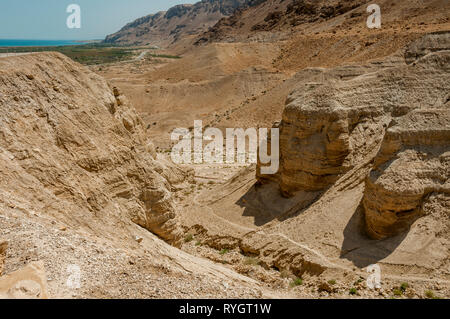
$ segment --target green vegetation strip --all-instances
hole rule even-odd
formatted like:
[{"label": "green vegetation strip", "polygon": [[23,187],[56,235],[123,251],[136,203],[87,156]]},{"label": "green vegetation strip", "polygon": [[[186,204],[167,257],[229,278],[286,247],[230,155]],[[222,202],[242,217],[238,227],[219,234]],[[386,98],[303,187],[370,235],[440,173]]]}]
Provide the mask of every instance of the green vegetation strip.
[{"label": "green vegetation strip", "polygon": [[178,56],[163,54],[150,54],[149,52],[149,55],[155,58],[162,58],[175,59],[179,59],[182,57]]},{"label": "green vegetation strip", "polygon": [[132,59],[135,50],[139,50],[139,48],[115,47],[108,44],[94,43],[96,44],[89,44],[69,46],[31,47],[0,48],[0,53],[19,53],[34,52],[55,51],[64,54],[75,61],[85,65],[92,65],[117,62],[124,61]]}]

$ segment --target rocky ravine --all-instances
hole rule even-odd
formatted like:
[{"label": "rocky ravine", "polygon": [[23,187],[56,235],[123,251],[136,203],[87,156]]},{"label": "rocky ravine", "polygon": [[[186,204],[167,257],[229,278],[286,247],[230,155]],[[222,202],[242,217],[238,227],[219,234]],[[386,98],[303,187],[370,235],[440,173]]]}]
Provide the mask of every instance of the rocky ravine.
[{"label": "rocky ravine", "polygon": [[364,0],[317,0],[313,1],[309,0],[262,0],[258,1],[253,1],[251,5],[236,11],[231,16],[222,18],[212,27],[207,31],[197,37],[195,44],[204,44],[210,42],[232,42],[254,40],[272,41],[277,38],[288,37],[295,27],[312,23],[316,23],[345,14],[359,7],[362,7],[352,14],[352,18],[357,16],[361,16],[365,8],[361,6],[368,1]]},{"label": "rocky ravine", "polygon": [[[0,210],[0,274],[0,293],[1,297],[118,298],[248,297],[270,296],[271,292],[264,292],[258,283],[208,261],[194,257],[180,251],[157,238],[151,232],[175,244],[180,235],[176,220],[176,209],[170,191],[190,176],[157,156],[135,111],[117,89],[110,88],[104,79],[66,57],[56,53],[39,53],[0,59]],[[78,268],[79,286],[71,286],[69,280]]]},{"label": "rocky ravine", "polygon": [[[163,237],[167,235],[174,240],[173,226],[170,221],[175,215],[170,193],[171,183],[182,181],[184,175],[176,176],[178,172],[166,168],[163,163],[157,161],[151,142],[146,139],[145,130],[139,117],[117,90],[110,89],[102,78],[82,69],[70,60],[60,55],[51,53],[42,55],[29,55],[1,60],[2,68],[0,89],[2,110],[0,136],[3,201],[14,201],[18,194],[22,194],[39,207],[45,207],[48,214],[58,215],[63,205],[79,212],[66,217],[73,220],[86,214],[100,215],[114,207],[121,215],[126,216],[138,225],[153,231]],[[48,193],[46,197],[33,196],[34,185]],[[30,60],[34,63],[26,67]]]},{"label": "rocky ravine", "polygon": [[[448,31],[429,35],[413,43],[404,50],[404,60],[395,67],[367,73],[347,80],[340,80],[323,70],[315,70],[323,74],[322,81],[311,81],[303,84],[289,96],[280,126],[281,166],[279,174],[275,176],[265,176],[260,174],[258,169],[257,175],[261,183],[275,182],[284,196],[290,197],[300,192],[320,192],[324,194],[321,200],[311,206],[311,202],[296,208],[310,210],[321,203],[327,195],[353,189],[362,183],[364,187],[361,204],[365,217],[367,234],[376,239],[384,239],[405,233],[419,217],[429,215],[440,220],[443,228],[448,229],[450,178],[449,162],[450,140],[449,94],[450,88],[450,44]],[[444,230],[436,236],[447,237]]]},{"label": "rocky ravine", "polygon": [[[324,297],[349,296],[349,288],[354,287],[365,297],[375,298],[394,297],[399,285],[407,282],[412,288],[404,296],[410,298],[426,298],[426,290],[434,290],[440,296],[448,296],[450,287],[448,180],[450,176],[448,167],[449,137],[448,105],[450,50],[448,31],[427,35],[388,57],[330,68],[309,68],[299,71],[293,78],[297,84],[296,90],[287,99],[280,127],[281,167],[279,174],[267,176],[261,174],[251,166],[241,170],[230,178],[222,179],[213,174],[216,167],[211,167],[208,185],[198,179],[198,186],[185,190],[184,209],[180,211],[180,222],[189,234],[182,247],[189,252],[229,264],[236,271],[278,287],[285,285],[280,276],[302,277],[305,284],[295,289],[301,293]],[[382,268],[383,288],[379,291],[370,290],[365,283],[367,267],[376,263]],[[341,286],[323,289],[330,280],[339,282]],[[207,169],[195,167],[198,176],[205,176]]]}]

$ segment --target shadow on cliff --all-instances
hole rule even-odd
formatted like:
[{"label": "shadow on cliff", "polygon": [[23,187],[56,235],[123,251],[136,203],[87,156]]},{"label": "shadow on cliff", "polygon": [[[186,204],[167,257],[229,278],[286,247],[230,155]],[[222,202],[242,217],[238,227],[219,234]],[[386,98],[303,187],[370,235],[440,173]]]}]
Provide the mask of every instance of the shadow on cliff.
[{"label": "shadow on cliff", "polygon": [[340,258],[349,260],[356,266],[360,268],[364,268],[370,265],[375,264],[392,254],[403,241],[407,235],[408,231],[394,237],[382,240],[373,240],[366,234],[365,229],[364,211],[363,210],[361,202],[344,230],[344,240],[341,249]]},{"label": "shadow on cliff", "polygon": [[242,216],[250,217],[254,217],[254,222],[255,226],[263,226],[275,220],[282,221],[295,217],[301,214],[310,207],[313,203],[317,201],[324,192],[299,192],[290,198],[286,198],[281,195],[278,185],[274,183],[260,185],[256,183],[235,203],[244,209]]}]

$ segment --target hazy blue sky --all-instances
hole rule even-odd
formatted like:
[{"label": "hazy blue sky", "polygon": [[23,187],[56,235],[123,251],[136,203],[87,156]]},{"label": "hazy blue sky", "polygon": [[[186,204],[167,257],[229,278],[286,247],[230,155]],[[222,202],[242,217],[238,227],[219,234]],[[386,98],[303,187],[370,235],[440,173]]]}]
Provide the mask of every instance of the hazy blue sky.
[{"label": "hazy blue sky", "polygon": [[[127,23],[146,15],[167,9],[176,4],[198,2],[195,0],[0,0],[0,39],[32,39],[79,40],[102,39],[107,35],[116,32]],[[69,4],[78,4],[81,8],[81,29],[69,29],[66,25],[67,18],[70,14],[65,12]]]}]

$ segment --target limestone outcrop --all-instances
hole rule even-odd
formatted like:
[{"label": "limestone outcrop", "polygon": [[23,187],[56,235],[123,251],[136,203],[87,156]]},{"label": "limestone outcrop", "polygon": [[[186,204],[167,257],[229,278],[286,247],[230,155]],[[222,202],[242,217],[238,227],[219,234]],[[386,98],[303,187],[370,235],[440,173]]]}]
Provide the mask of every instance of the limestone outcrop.
[{"label": "limestone outcrop", "polygon": [[442,199],[439,204],[442,210],[449,211],[448,202],[450,198],[450,108],[448,104],[442,108],[414,111],[407,115],[393,121],[392,125],[387,131],[380,151],[375,160],[375,166],[367,178],[363,204],[365,212],[367,229],[370,236],[377,239],[381,239],[392,236],[407,230],[416,219],[425,214],[432,213],[437,208],[428,206],[437,196]]},{"label": "limestone outcrop", "polygon": [[269,178],[256,173],[260,181],[276,180],[283,194],[289,197],[300,191],[326,191],[343,175],[359,165],[374,165],[365,183],[365,193],[362,203],[365,212],[368,235],[377,239],[393,236],[407,229],[415,219],[430,210],[428,197],[437,198],[444,211],[449,197],[450,112],[450,68],[449,33],[440,33],[426,36],[406,48],[403,61],[399,61],[395,66],[367,72],[349,79],[339,79],[336,75],[339,71],[323,71],[323,80],[305,81],[287,99],[280,130],[280,170],[277,176]]},{"label": "limestone outcrop", "polygon": [[436,53],[424,58],[413,65],[405,65],[356,77],[346,81],[331,79],[320,82],[305,83],[288,97],[281,126],[280,137],[281,166],[280,171],[280,185],[282,192],[288,195],[300,190],[314,191],[323,190],[334,183],[339,176],[354,167],[377,148],[382,139],[385,127],[389,122],[391,116],[398,117],[406,114],[415,109],[435,106],[437,102],[444,100],[448,85],[448,71],[442,67],[448,64],[448,53]]},{"label": "limestone outcrop", "polygon": [[415,41],[408,45],[404,53],[404,57],[407,64],[412,63],[428,54],[435,52],[446,50],[450,49],[450,37],[448,31],[441,31],[428,34],[421,38]]},{"label": "limestone outcrop", "polygon": [[146,136],[146,130],[139,116],[117,89],[110,88],[104,79],[66,57],[56,53],[41,53],[0,59],[0,171],[2,177],[0,181],[0,200],[13,206],[26,203],[36,211],[42,211],[74,224],[94,216],[107,223],[111,214],[122,216],[170,241],[177,240],[176,212],[170,191],[174,184],[184,180],[184,172],[157,158],[154,148]]},{"label": "limestone outcrop", "polygon": [[411,44],[405,51],[405,60],[413,67],[423,71],[432,65],[440,68],[445,73],[441,75],[447,84],[433,89],[430,93],[435,95],[435,100],[433,104],[425,103],[421,99],[417,100],[418,108],[403,116],[393,118],[385,134],[380,150],[375,159],[373,168],[366,180],[363,204],[365,215],[367,232],[372,238],[381,239],[396,235],[410,228],[414,221],[421,216],[449,210],[450,178],[450,99],[448,82],[450,78],[450,38],[448,33],[443,32],[435,34],[431,34]]}]

